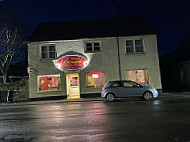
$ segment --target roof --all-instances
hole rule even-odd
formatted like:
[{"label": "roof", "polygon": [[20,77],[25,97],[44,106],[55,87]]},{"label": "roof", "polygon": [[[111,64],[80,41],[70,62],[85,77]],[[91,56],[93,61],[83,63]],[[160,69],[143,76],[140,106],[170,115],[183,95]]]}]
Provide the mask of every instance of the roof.
[{"label": "roof", "polygon": [[184,63],[185,62],[190,61],[190,55],[189,57],[190,49],[190,48],[184,47],[185,48],[181,48],[177,50],[165,55],[160,57],[160,65],[162,66],[175,65],[180,63]]},{"label": "roof", "polygon": [[41,23],[37,25],[28,41],[43,41],[62,40],[69,40],[87,38],[109,37],[126,36],[138,35],[151,34],[156,34],[155,30],[152,28],[148,22],[145,17],[138,16],[138,17],[119,18],[101,19],[94,20],[76,21],[54,22],[56,23]]}]

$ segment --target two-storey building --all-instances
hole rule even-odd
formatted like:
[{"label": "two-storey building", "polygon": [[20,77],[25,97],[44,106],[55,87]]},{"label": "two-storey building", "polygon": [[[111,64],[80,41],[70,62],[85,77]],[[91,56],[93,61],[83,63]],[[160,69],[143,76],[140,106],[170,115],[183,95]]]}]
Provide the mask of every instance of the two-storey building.
[{"label": "two-storey building", "polygon": [[51,23],[42,23],[37,25],[29,40],[28,47],[28,62],[29,66],[32,71],[29,75],[29,98],[34,98],[56,96],[65,96],[68,98],[78,98],[95,94],[99,95],[103,86],[107,81],[116,80],[132,80],[144,84],[148,84],[159,90],[162,90],[160,74],[157,45],[157,38],[155,30],[152,28],[144,17],[130,17],[128,18],[100,19],[101,20],[74,21]]}]

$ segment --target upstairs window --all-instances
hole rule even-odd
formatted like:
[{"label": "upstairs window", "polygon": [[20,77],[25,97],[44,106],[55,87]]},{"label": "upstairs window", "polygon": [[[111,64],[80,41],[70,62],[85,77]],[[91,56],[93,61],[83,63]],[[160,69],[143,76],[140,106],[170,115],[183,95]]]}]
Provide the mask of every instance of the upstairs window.
[{"label": "upstairs window", "polygon": [[41,58],[44,59],[52,59],[56,58],[57,55],[55,45],[44,45],[46,46],[41,46]]},{"label": "upstairs window", "polygon": [[126,43],[126,52],[129,53],[143,53],[143,43],[141,39],[139,40],[127,40]]},{"label": "upstairs window", "polygon": [[87,44],[86,42],[86,47],[85,52],[100,52],[101,51],[100,48],[100,43],[98,42],[88,42]]}]

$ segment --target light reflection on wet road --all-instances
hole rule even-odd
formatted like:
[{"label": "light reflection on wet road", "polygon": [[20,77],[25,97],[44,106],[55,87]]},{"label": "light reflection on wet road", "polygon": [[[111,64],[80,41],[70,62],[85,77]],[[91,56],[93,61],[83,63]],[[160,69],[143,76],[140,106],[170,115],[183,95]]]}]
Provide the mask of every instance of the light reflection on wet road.
[{"label": "light reflection on wet road", "polygon": [[97,142],[101,141],[116,142],[124,141],[131,142],[173,142],[177,141],[182,142],[190,142],[190,98],[180,97],[182,98],[162,98],[153,101],[127,100],[122,100],[111,103],[107,103],[103,101],[79,102],[73,102],[65,103],[61,102],[46,104],[24,105],[11,105],[9,106],[5,105],[0,106],[0,142],[18,141],[35,142],[59,141],[74,142]]}]

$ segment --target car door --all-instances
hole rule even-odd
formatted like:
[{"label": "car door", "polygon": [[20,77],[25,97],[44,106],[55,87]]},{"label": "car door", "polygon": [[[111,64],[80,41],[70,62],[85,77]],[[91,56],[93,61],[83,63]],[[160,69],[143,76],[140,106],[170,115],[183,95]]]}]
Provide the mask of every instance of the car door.
[{"label": "car door", "polygon": [[136,83],[134,82],[129,81],[125,81],[124,83],[123,81],[124,91],[123,97],[134,96],[141,96],[143,92],[142,88]]},{"label": "car door", "polygon": [[115,97],[121,97],[125,94],[123,94],[124,92],[124,88],[122,83],[120,82],[117,82],[113,83],[110,87],[110,92],[114,93]]}]

